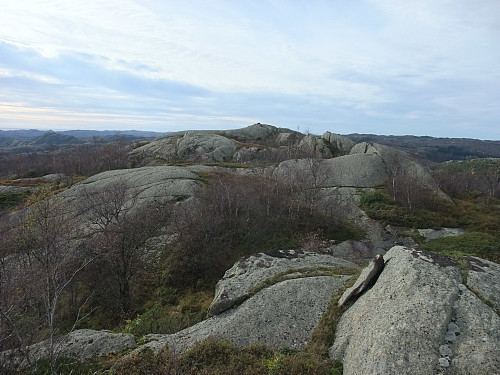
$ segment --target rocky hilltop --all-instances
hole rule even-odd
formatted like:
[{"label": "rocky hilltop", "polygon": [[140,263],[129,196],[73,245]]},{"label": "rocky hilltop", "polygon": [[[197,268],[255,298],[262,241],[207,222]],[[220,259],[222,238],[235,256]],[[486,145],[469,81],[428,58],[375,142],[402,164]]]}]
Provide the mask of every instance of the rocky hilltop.
[{"label": "rocky hilltop", "polygon": [[[430,192],[434,200],[452,204],[427,169],[404,152],[376,143],[361,142],[356,144],[348,138],[329,132],[320,136],[308,135],[263,124],[255,124],[242,129],[222,131],[188,131],[169,134],[139,145],[127,155],[133,168],[106,171],[89,177],[57,193],[57,203],[80,230],[71,243],[71,252],[78,253],[82,238],[98,232],[100,222],[88,212],[110,199],[119,202],[115,219],[119,222],[123,213],[146,211],[152,207],[173,207],[185,217],[210,197],[204,194],[216,176],[235,176],[269,181],[287,194],[293,194],[300,203],[288,209],[290,218],[292,208],[329,215],[362,229],[363,237],[342,241],[319,239],[313,232],[300,248],[258,252],[242,257],[228,269],[216,285],[206,319],[170,334],[152,333],[139,338],[128,334],[86,329],[74,331],[58,339],[60,356],[92,361],[110,353],[123,353],[118,365],[149,351],[157,354],[167,349],[174,355],[182,355],[205,340],[215,338],[239,347],[263,343],[272,349],[305,350],[318,326],[325,323],[334,328],[328,352],[330,359],[343,362],[343,374],[500,374],[500,265],[482,258],[469,256],[459,260],[419,249],[418,241],[465,234],[461,228],[423,229],[418,231],[381,222],[369,217],[360,203],[366,194],[375,194],[388,184],[394,186],[401,176],[417,183],[417,189]],[[145,262],[152,268],[157,266],[163,252],[180,234],[173,229],[180,223],[174,221],[160,226],[135,247],[149,246],[138,261]],[[5,364],[28,365],[15,349],[0,353],[0,360]],[[24,349],[35,359],[47,357],[47,342],[42,342]],[[31,206],[10,214],[11,222],[30,214],[40,202],[36,202]],[[227,198],[230,209],[238,217],[237,198]],[[227,183],[221,189],[239,188],[245,194],[250,194],[240,186]],[[194,220],[188,230],[197,232],[199,221]],[[333,310],[338,318],[324,323]],[[267,196],[268,216],[271,203]],[[101,242],[92,242],[92,246],[101,246]],[[12,257],[2,260],[8,265]],[[20,187],[12,185],[13,193]]]}]

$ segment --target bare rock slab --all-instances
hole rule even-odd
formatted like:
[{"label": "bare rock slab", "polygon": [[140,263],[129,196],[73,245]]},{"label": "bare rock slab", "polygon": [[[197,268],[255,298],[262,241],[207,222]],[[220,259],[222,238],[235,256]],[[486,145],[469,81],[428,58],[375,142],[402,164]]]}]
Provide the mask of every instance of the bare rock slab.
[{"label": "bare rock slab", "polygon": [[467,281],[468,286],[478,292],[492,303],[497,310],[500,311],[500,265],[496,263],[483,259],[475,257],[468,257],[469,267],[469,271]]},{"label": "bare rock slab", "polygon": [[435,229],[429,228],[427,229],[418,229],[419,234],[424,237],[426,242],[431,240],[434,239],[445,237],[457,236],[465,233],[465,230],[461,228],[442,228],[437,230]]},{"label": "bare rock slab", "polygon": [[251,293],[254,288],[259,284],[280,273],[290,270],[294,270],[298,272],[321,267],[332,267],[340,266],[353,268],[357,268],[357,265],[348,261],[328,255],[311,252],[306,252],[291,250],[286,251],[277,251],[266,253],[259,253],[248,257],[244,257],[227,270],[223,278],[217,283],[215,295],[214,299],[209,309],[209,316],[217,315],[231,308]]},{"label": "bare rock slab", "polygon": [[453,312],[453,303],[458,297],[458,284],[461,280],[460,271],[452,262],[447,263],[443,260],[421,252],[398,246],[392,248],[385,256],[386,264],[375,285],[358,299],[343,315],[338,324],[334,344],[330,349],[330,356],[343,362],[345,374],[436,374],[440,358],[439,351]]},{"label": "bare rock slab", "polygon": [[[114,333],[107,331],[101,331],[86,329],[82,329],[73,331],[67,335],[56,339],[59,357],[64,357],[73,358],[82,361],[107,355],[113,353],[117,353],[137,345],[135,338],[132,334]],[[28,350],[32,359],[37,360],[49,357],[47,349],[48,345],[47,340],[28,347]],[[20,364],[21,368],[27,366],[22,357],[14,355],[13,359],[16,363]],[[0,352],[0,360],[6,360],[11,357],[11,352]]]},{"label": "bare rock slab", "polygon": [[294,349],[301,349],[307,344],[314,329],[328,306],[331,295],[340,289],[350,276],[335,277],[325,276],[317,276],[283,281],[262,290],[235,308],[213,317],[172,335],[149,335],[150,342],[136,350],[142,350],[148,347],[157,352],[167,345],[174,353],[181,354],[196,344],[210,337],[227,340],[236,346],[246,346],[252,344],[262,343],[276,349],[287,347]]},{"label": "bare rock slab", "polygon": [[455,336],[450,345],[450,357],[449,366],[444,373],[449,375],[454,374],[482,375],[483,374],[500,374],[500,318],[496,312],[490,307],[485,304],[473,293],[466,288],[460,294],[457,304],[455,322],[449,324],[454,326],[455,330]]}]

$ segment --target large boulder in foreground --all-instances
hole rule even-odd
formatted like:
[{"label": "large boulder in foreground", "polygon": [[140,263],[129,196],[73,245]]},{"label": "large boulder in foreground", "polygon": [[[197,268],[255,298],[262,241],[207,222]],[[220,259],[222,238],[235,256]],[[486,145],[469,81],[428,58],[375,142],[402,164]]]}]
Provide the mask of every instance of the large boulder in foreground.
[{"label": "large boulder in foreground", "polygon": [[215,298],[211,308],[212,317],[191,327],[171,335],[150,335],[145,338],[152,341],[137,350],[150,348],[157,352],[166,346],[176,353],[182,353],[209,337],[224,339],[238,346],[262,343],[276,349],[287,347],[294,349],[301,349],[307,344],[314,329],[327,308],[331,298],[350,278],[356,265],[350,262],[327,255],[297,251],[275,251],[267,254],[262,253],[243,258],[227,271],[223,279],[218,284]]},{"label": "large boulder in foreground", "polygon": [[330,351],[330,356],[343,362],[345,374],[434,374],[438,373],[469,374],[500,373],[499,357],[500,349],[500,319],[497,313],[463,285],[460,270],[457,263],[446,257],[398,246],[391,249],[385,256],[385,266],[374,286],[359,298],[342,316],[337,326],[335,342]]},{"label": "large boulder in foreground", "polygon": [[236,307],[174,334],[168,335],[149,335],[150,342],[138,349],[150,348],[157,353],[166,346],[175,353],[180,354],[186,351],[198,343],[210,337],[226,340],[237,346],[244,346],[261,343],[275,349],[286,347],[293,349],[302,349],[310,339],[313,330],[326,310],[332,295],[343,286],[350,276],[335,277],[329,276],[319,276],[285,280],[262,290]]},{"label": "large boulder in foreground", "polygon": [[224,276],[217,284],[214,299],[209,309],[209,315],[211,316],[219,314],[231,308],[240,301],[249,296],[256,287],[279,274],[291,274],[294,278],[306,276],[311,273],[326,272],[334,272],[336,268],[340,267],[357,269],[357,265],[348,261],[319,253],[289,250],[287,251],[277,251],[266,253],[260,253],[243,258],[237,262],[226,272]]}]

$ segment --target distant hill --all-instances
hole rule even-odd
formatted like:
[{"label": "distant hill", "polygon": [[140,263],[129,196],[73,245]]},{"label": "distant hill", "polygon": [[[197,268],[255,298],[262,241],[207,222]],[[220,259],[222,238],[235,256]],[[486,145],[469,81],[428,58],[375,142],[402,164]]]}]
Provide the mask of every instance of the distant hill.
[{"label": "distant hill", "polygon": [[165,132],[144,131],[132,130],[117,131],[107,130],[102,131],[88,130],[69,130],[67,131],[62,131],[59,133],[79,137],[90,138],[95,136],[100,137],[113,137],[118,135],[121,136],[128,136],[148,138],[155,138],[165,134]]},{"label": "distant hill", "polygon": [[134,130],[79,130],[55,131],[44,131],[36,129],[21,129],[19,130],[0,130],[0,138],[33,138],[42,136],[49,132],[78,137],[82,138],[103,137],[122,135],[130,135],[135,137],[154,138],[165,134],[165,132],[144,131]]},{"label": "distant hill", "polygon": [[85,143],[85,140],[78,138],[74,136],[63,134],[55,132],[47,132],[42,135],[31,139],[27,144],[36,146],[41,145],[51,145],[55,146],[64,145],[73,145]]},{"label": "distant hill", "polygon": [[494,157],[499,159],[500,155],[500,141],[481,140],[464,138],[438,138],[426,136],[392,136],[368,134],[349,134],[344,136],[357,143],[362,142],[367,142],[383,144],[406,152],[414,156],[419,159],[435,162],[442,162],[450,160],[464,160],[476,158]]},{"label": "distant hill", "polygon": [[104,130],[106,131],[88,130],[50,131],[43,131],[35,129],[28,129],[26,130],[0,130],[0,149],[5,154],[13,154],[44,151],[70,147],[81,144],[88,143],[110,143],[118,140],[126,142],[133,142],[145,140],[151,140],[166,133],[147,131],[128,130],[120,131]]}]

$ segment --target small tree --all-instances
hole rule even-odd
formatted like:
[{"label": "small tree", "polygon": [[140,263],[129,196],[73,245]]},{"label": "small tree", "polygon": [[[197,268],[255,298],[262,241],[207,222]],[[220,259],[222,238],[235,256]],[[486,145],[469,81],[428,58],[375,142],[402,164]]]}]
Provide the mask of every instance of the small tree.
[{"label": "small tree", "polygon": [[[31,206],[18,229],[14,239],[15,251],[4,265],[2,272],[2,295],[0,315],[17,341],[17,346],[23,353],[33,372],[33,362],[28,347],[35,335],[40,339],[46,338],[46,348],[52,374],[56,373],[56,364],[63,339],[58,337],[61,333],[61,313],[63,296],[77,275],[91,262],[91,258],[81,258],[72,246],[77,232],[75,223],[67,213],[58,199],[44,192],[37,196],[38,201]],[[83,318],[80,314],[87,300],[82,305],[70,331],[76,328],[77,323]],[[26,320],[30,322],[26,328]]]},{"label": "small tree", "polygon": [[157,233],[164,223],[166,213],[162,206],[157,203],[144,206],[138,204],[138,191],[130,187],[126,181],[121,180],[107,186],[103,189],[89,189],[84,192],[85,200],[83,209],[90,223],[90,234],[87,248],[91,249],[92,254],[107,265],[113,279],[119,298],[122,312],[125,318],[132,314],[131,282],[137,271],[143,267],[146,250],[145,244],[148,239]]}]

